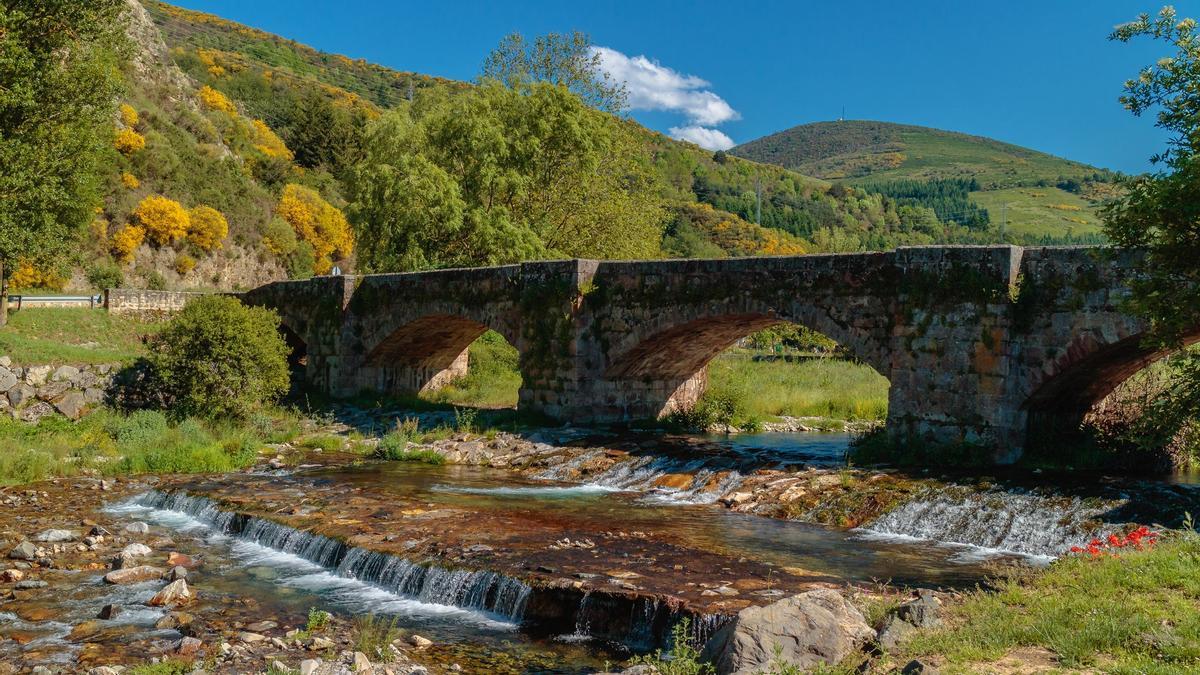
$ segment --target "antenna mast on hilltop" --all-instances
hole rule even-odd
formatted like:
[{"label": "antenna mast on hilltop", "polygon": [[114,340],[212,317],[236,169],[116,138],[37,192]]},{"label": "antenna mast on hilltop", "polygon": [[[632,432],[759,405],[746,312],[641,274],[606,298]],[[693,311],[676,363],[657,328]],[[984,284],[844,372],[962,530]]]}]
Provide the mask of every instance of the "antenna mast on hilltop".
[{"label": "antenna mast on hilltop", "polygon": [[845,117],[845,107],[843,104],[841,115],[838,120],[839,122],[844,121]]},{"label": "antenna mast on hilltop", "polygon": [[755,181],[756,199],[756,206],[755,225],[761,225],[761,177],[756,175]]}]

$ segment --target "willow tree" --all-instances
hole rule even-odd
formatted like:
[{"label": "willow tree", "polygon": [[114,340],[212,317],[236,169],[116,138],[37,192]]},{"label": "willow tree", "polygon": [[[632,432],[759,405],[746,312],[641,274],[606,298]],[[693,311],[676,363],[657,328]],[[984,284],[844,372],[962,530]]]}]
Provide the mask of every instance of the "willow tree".
[{"label": "willow tree", "polygon": [[589,35],[576,31],[569,34],[551,33],[528,40],[518,32],[505,37],[486,59],[482,69],[481,80],[496,80],[514,89],[537,81],[565,87],[589,105],[597,109],[616,114],[625,111],[627,104],[627,91],[624,83],[616,80],[604,69],[600,55],[594,48]]},{"label": "willow tree", "polygon": [[[118,24],[125,0],[6,0],[0,4],[0,168],[0,279],[19,259],[48,265],[67,256],[70,243],[92,218],[101,198],[100,186],[107,153],[112,152],[124,38]],[[7,292],[0,289],[0,325],[6,320]]]},{"label": "willow tree", "polygon": [[499,264],[552,257],[641,258],[658,256],[665,215],[661,202],[663,190],[647,149],[629,123],[590,107],[564,86],[539,82],[510,87],[488,79],[469,92],[386,113],[369,128],[362,159],[349,180],[350,215],[359,243],[359,262],[366,270],[385,271],[465,265]]}]

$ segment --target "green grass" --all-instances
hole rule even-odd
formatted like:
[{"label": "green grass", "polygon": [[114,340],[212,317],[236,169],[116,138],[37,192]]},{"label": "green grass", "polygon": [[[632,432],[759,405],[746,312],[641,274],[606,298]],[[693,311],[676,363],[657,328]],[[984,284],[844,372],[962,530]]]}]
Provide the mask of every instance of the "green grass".
[{"label": "green grass", "polygon": [[867,365],[833,359],[816,359],[800,362],[768,361],[751,361],[752,352],[734,349],[720,356],[709,364],[709,391],[714,395],[737,391],[745,417],[761,419],[779,416],[806,417],[824,417],[845,420],[882,420],[886,415],[889,382]]},{"label": "green grass", "polygon": [[343,450],[347,439],[344,437],[334,434],[318,434],[300,439],[297,444],[301,447],[311,449],[318,449],[324,452],[331,452]]},{"label": "green grass", "polygon": [[1078,195],[1053,187],[1022,187],[970,193],[971,200],[989,210],[991,222],[995,227],[1000,228],[1002,216],[1006,219],[1006,231],[1018,239],[1027,238],[1097,235],[1101,233],[1101,222],[1097,215],[1095,205]]},{"label": "green grass", "polygon": [[161,324],[146,322],[130,317],[99,310],[80,308],[26,308],[10,313],[8,325],[0,329],[0,354],[7,355],[17,364],[90,364],[114,362],[128,362],[144,354],[143,338],[157,330]]},{"label": "green grass", "polygon": [[[140,411],[127,415],[104,409],[74,423],[58,417],[48,417],[33,425],[5,418],[0,419],[0,485],[22,484],[58,476],[91,475],[119,475],[153,473],[199,473],[236,471],[252,464],[271,431],[265,417],[246,424],[204,421],[190,418],[174,423],[158,411]],[[282,427],[290,424],[290,414],[280,412],[275,418]]]},{"label": "green grass", "polygon": [[470,346],[470,358],[467,375],[435,391],[423,395],[427,400],[437,403],[484,408],[509,408],[516,407],[521,378],[518,368],[518,352],[498,332],[488,331]]},{"label": "green grass", "polygon": [[978,672],[980,664],[994,661],[1019,648],[1041,648],[1051,651],[1061,667],[1075,669],[1090,668],[1119,673],[1193,673],[1200,669],[1200,537],[1191,532],[1173,536],[1150,551],[1124,553],[1118,558],[1066,557],[1055,562],[1046,570],[999,581],[995,592],[977,591],[947,608],[947,628],[918,634],[901,648],[900,662],[911,657],[937,655],[946,659],[952,672]]},{"label": "green grass", "polygon": [[376,661],[382,658],[391,661],[385,650],[392,642],[400,637],[400,631],[398,627],[398,619],[394,617],[389,619],[369,614],[356,617],[354,623],[353,644],[356,651],[364,652],[371,659]]},{"label": "green grass", "polygon": [[145,664],[134,667],[126,671],[127,675],[183,675],[192,671],[194,664],[190,661],[175,659],[170,659],[154,664]]}]

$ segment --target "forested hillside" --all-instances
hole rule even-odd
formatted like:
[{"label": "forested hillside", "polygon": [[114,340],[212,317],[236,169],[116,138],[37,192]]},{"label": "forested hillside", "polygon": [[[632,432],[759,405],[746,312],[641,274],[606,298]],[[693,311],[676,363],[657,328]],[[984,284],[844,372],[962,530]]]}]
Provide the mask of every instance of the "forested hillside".
[{"label": "forested hillside", "polygon": [[[121,92],[113,103],[111,135],[103,164],[102,199],[72,256],[15,260],[12,288],[83,289],[125,284],[158,288],[246,288],[273,279],[326,273],[336,265],[347,271],[399,271],[559,257],[636,258],[669,256],[710,257],[883,249],[905,244],[998,242],[995,211],[963,196],[978,184],[954,176],[933,184],[893,182],[883,173],[857,184],[813,178],[794,170],[670,139],[600,105],[579,87],[548,83],[512,67],[535,54],[505,54],[505,72],[481,71],[481,79],[470,83],[399,71],[329,53],[223,19],[150,0],[127,0],[119,28],[127,37]],[[547,43],[576,68],[576,85],[590,77],[584,35]],[[1094,227],[1089,211],[1064,202],[1054,215],[1078,220],[1076,233]],[[1096,178],[1079,172],[1072,185],[1086,196]],[[1061,160],[1036,158],[1039,165],[1083,167]],[[519,38],[507,48],[527,49]]]}]

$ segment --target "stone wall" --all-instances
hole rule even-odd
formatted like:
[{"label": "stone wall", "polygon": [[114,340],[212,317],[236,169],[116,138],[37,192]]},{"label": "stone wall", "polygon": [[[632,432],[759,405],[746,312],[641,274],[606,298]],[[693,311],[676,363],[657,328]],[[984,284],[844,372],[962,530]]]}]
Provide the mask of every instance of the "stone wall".
[{"label": "stone wall", "polygon": [[34,422],[48,415],[60,414],[72,419],[77,419],[105,401],[113,377],[119,368],[119,364],[82,365],[78,366],[63,365],[59,366],[41,365],[15,366],[9,357],[3,355],[0,359],[0,411],[20,420]]},{"label": "stone wall", "polygon": [[204,294],[199,292],[146,290],[142,289],[119,289],[110,289],[105,292],[105,306],[108,311],[115,313],[146,314],[158,314],[176,312],[180,310],[191,300]]}]

